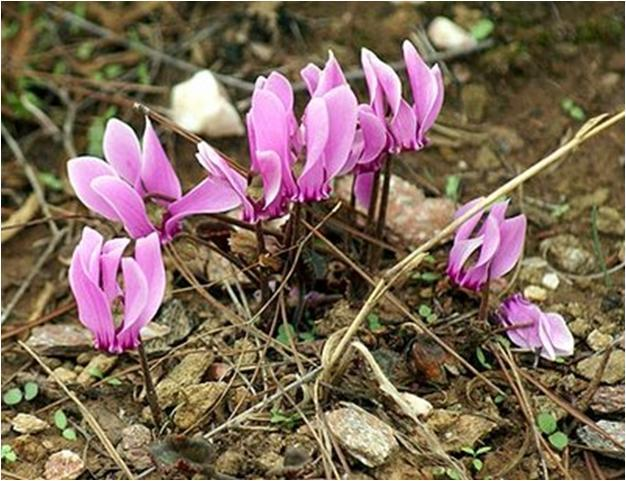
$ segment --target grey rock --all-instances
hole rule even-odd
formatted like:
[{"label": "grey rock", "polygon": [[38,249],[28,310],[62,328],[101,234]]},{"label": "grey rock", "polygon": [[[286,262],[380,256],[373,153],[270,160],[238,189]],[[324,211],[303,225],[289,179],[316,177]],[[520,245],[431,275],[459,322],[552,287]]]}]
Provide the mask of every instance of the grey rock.
[{"label": "grey rock", "polygon": [[177,403],[179,394],[182,388],[199,382],[207,368],[213,363],[214,356],[211,352],[201,352],[188,354],[165,378],[158,383],[155,389],[162,408],[167,408]]},{"label": "grey rock", "polygon": [[65,367],[61,366],[53,370],[55,377],[65,384],[72,384],[76,382],[77,378],[77,373]]},{"label": "grey rock", "polygon": [[152,439],[151,431],[145,426],[141,424],[134,424],[127,427],[122,430],[122,438],[116,449],[121,455],[130,465],[139,470],[147,469],[153,465],[148,449]]},{"label": "grey rock", "polygon": [[13,430],[19,433],[26,434],[32,434],[40,432],[48,428],[49,424],[35,416],[28,414],[20,413],[12,419],[11,423]]},{"label": "grey rock", "polygon": [[173,346],[188,337],[192,330],[199,322],[196,316],[192,316],[179,299],[174,299],[165,303],[161,308],[156,318],[141,331],[141,335],[146,352],[150,354],[166,352]]},{"label": "grey rock", "polygon": [[[624,363],[625,359],[623,350],[614,350],[610,355],[609,359],[603,374],[601,381],[607,384],[615,384],[624,380]],[[583,377],[589,380],[593,379],[602,361],[603,354],[594,354],[578,363],[575,368],[576,372]]]},{"label": "grey rock", "polygon": [[457,452],[466,447],[474,447],[479,440],[486,436],[498,426],[496,422],[479,416],[441,409],[435,409],[431,414],[426,424],[440,439],[445,451],[450,452]]},{"label": "grey rock", "polygon": [[[623,451],[591,428],[585,425],[578,428],[576,432],[583,443],[593,449],[602,451],[620,453],[623,455]],[[615,440],[623,445],[625,440],[625,425],[623,421],[617,421],[599,420],[596,425],[605,431]]]},{"label": "grey rock", "polygon": [[588,274],[594,270],[596,261],[592,253],[585,248],[577,237],[569,234],[562,234],[542,241],[540,245],[542,251],[547,253],[550,260],[558,269],[569,273],[578,274]]},{"label": "grey rock", "polygon": [[624,237],[624,215],[622,214],[616,209],[607,206],[603,206],[598,209],[597,218],[597,227],[599,232],[606,234],[615,235],[620,237]]},{"label": "grey rock", "polygon": [[613,339],[610,335],[603,333],[597,329],[594,329],[587,337],[586,341],[588,345],[591,349],[595,351],[599,351],[604,349],[610,345]]},{"label": "grey rock", "polygon": [[73,355],[93,348],[92,339],[88,330],[84,328],[77,323],[65,324],[51,324],[47,324],[34,328],[26,344],[40,353],[46,355]]},{"label": "grey rock", "polygon": [[568,324],[568,326],[573,335],[582,338],[586,337],[589,332],[590,332],[592,328],[592,324],[587,319],[578,317],[573,321]]},{"label": "grey rock", "polygon": [[602,414],[610,414],[624,411],[625,403],[625,390],[624,383],[620,385],[612,386],[599,386],[592,398],[590,406],[594,412]]},{"label": "grey rock", "polygon": [[394,434],[393,428],[375,416],[363,410],[353,407],[336,409],[326,414],[329,427],[332,432],[337,438],[342,447],[351,455],[369,467],[375,467],[384,463],[399,446]]},{"label": "grey rock", "polygon": [[222,396],[228,385],[223,382],[208,382],[210,383],[194,384],[183,388],[180,397],[183,401],[177,408],[174,417],[174,424],[181,429],[187,429],[191,427],[205,415],[215,404]]},{"label": "grey rock", "polygon": [[79,455],[70,450],[63,450],[51,455],[45,464],[44,473],[45,480],[70,480],[77,479],[85,469],[84,463]]}]

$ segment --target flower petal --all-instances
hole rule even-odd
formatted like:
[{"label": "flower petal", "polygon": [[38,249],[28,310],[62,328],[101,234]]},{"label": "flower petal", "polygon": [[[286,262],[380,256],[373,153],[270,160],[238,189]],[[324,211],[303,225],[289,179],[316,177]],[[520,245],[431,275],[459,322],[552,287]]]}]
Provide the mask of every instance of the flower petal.
[{"label": "flower petal", "polygon": [[354,190],[355,198],[359,205],[360,205],[368,209],[370,204],[374,182],[375,174],[374,172],[366,172],[362,173],[355,173]]},{"label": "flower petal", "polygon": [[117,214],[101,196],[91,188],[91,182],[96,178],[103,176],[117,176],[115,170],[108,164],[99,158],[85,156],[71,159],[67,164],[69,180],[77,196],[85,206],[110,220],[116,221],[120,220]]},{"label": "flower petal", "polygon": [[320,75],[315,91],[314,96],[321,96],[335,88],[347,84],[346,80],[340,65],[336,59],[332,51],[329,51],[329,57]]},{"label": "flower petal", "polygon": [[273,151],[257,151],[257,157],[263,168],[260,174],[262,178],[265,204],[264,208],[266,208],[276,200],[281,192],[282,180],[282,163],[277,153]]},{"label": "flower petal", "polygon": [[143,147],[141,169],[141,179],[143,188],[147,194],[157,194],[173,201],[174,200],[180,198],[182,194],[180,182],[153,127],[148,117],[145,118],[146,124],[143,139]]},{"label": "flower petal", "polygon": [[124,313],[123,324],[117,335],[117,347],[120,352],[129,349],[135,348],[139,343],[139,331],[148,321],[142,318],[142,314],[147,305],[149,293],[148,284],[146,278],[137,262],[133,258],[126,257],[121,260],[124,285]]},{"label": "flower petal", "polygon": [[362,53],[361,58],[372,106],[377,115],[386,117],[385,104],[388,105],[392,118],[396,115],[400,107],[402,88],[400,79],[394,70],[387,64],[381,60],[372,52],[367,49],[362,49]]},{"label": "flower petal", "polygon": [[499,311],[499,317],[508,326],[527,325],[516,329],[507,329],[507,335],[513,343],[522,348],[532,350],[536,349],[542,346],[542,341],[540,337],[540,325],[542,313],[538,307],[527,300],[521,294],[516,294],[504,301]]},{"label": "flower petal", "polygon": [[525,215],[521,215],[505,220],[500,227],[500,246],[491,261],[490,270],[490,276],[495,279],[506,274],[513,268],[520,257],[523,249],[527,222]]},{"label": "flower petal", "polygon": [[130,186],[124,181],[115,177],[100,177],[91,182],[92,187],[108,204],[116,213],[130,236],[136,238],[147,235],[155,230],[147,215],[144,203],[139,194]]},{"label": "flower petal", "polygon": [[355,136],[357,117],[357,102],[356,97],[348,85],[344,85],[333,89],[323,96],[328,114],[328,139],[324,148],[326,179],[328,182],[338,174],[347,161]]},{"label": "flower petal", "polygon": [[104,133],[103,142],[103,149],[105,158],[120,176],[133,186],[137,185],[139,178],[141,166],[141,150],[138,138],[133,129],[127,124],[115,118],[108,120]]},{"label": "flower petal", "polygon": [[321,73],[321,69],[317,66],[311,63],[310,63],[300,71],[300,74],[307,87],[307,89],[311,97],[313,96],[317,88],[317,87]]},{"label": "flower petal", "polygon": [[395,144],[392,152],[396,153],[405,150],[413,150],[417,148],[416,138],[417,130],[417,122],[414,111],[404,99],[401,99],[400,105],[396,114],[390,122],[390,131],[395,141]]},{"label": "flower petal", "polygon": [[94,335],[94,344],[97,349],[108,350],[114,346],[114,338],[115,334],[113,320],[109,304],[104,291],[87,274],[79,248],[74,251],[68,274],[69,284],[77,304],[79,321]]},{"label": "flower petal", "polygon": [[146,278],[149,293],[147,301],[143,311],[141,314],[142,322],[147,323],[154,317],[162,302],[165,293],[166,283],[166,276],[164,264],[162,256],[160,241],[157,233],[153,233],[146,237],[141,238],[136,241],[134,258]]},{"label": "flower petal", "polygon": [[322,199],[324,195],[324,149],[328,141],[329,131],[329,115],[325,101],[319,97],[315,97],[309,103],[305,111],[304,124],[305,129],[307,150],[306,155],[306,161],[302,173],[298,179],[299,193],[299,201],[317,201]]},{"label": "flower petal", "polygon": [[574,350],[574,339],[569,329],[562,316],[556,313],[546,313],[543,317],[543,321],[540,330],[540,335],[545,347],[549,346],[545,352],[552,361],[558,356],[568,356],[573,354]]},{"label": "flower petal", "polygon": [[120,261],[124,251],[130,240],[126,238],[117,238],[106,242],[102,249],[102,253],[100,257],[101,271],[101,284],[109,302],[110,303],[122,293],[121,289],[117,281],[117,277],[119,269]]}]

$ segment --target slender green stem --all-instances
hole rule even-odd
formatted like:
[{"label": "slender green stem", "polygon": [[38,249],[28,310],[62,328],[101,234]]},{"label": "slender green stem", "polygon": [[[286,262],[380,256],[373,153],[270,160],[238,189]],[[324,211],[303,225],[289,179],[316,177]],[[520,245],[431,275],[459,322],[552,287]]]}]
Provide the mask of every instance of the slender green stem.
[{"label": "slender green stem", "polygon": [[152,414],[153,420],[157,429],[160,429],[162,424],[162,414],[155,388],[149,369],[146,353],[142,342],[140,342],[137,348],[146,389],[146,394]]}]

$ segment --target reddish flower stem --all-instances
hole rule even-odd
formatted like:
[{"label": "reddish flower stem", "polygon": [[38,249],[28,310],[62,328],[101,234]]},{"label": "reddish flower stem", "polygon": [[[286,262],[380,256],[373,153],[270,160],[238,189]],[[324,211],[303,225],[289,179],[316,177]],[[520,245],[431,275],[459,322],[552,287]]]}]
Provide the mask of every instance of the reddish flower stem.
[{"label": "reddish flower stem", "polygon": [[158,403],[158,399],[153,381],[150,372],[146,354],[142,342],[140,342],[137,348],[144,379],[146,390],[146,395],[152,414],[153,420],[157,429],[160,429],[162,425],[162,412]]}]

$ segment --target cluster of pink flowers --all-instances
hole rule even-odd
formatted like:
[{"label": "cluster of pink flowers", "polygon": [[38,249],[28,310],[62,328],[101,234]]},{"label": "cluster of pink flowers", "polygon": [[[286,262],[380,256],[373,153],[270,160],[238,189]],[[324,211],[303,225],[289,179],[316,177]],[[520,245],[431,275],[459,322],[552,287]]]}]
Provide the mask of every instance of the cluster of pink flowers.
[{"label": "cluster of pink flowers", "polygon": [[[164,280],[160,244],[169,242],[180,230],[183,219],[191,215],[221,213],[240,207],[243,220],[252,223],[285,215],[293,203],[315,202],[329,198],[335,177],[350,174],[355,176],[355,196],[360,203],[369,204],[374,176],[390,154],[423,148],[427,142],[426,135],[437,117],[443,102],[443,83],[439,66],[428,67],[411,44],[405,41],[403,51],[413,104],[402,98],[402,83],[395,71],[369,50],[362,51],[362,64],[370,99],[361,105],[347,82],[340,65],[332,54],[323,68],[310,64],[300,71],[311,97],[299,120],[294,112],[294,94],[290,82],[277,71],[257,80],[246,119],[250,159],[250,173],[246,178],[206,142],[199,143],[196,157],[209,175],[186,194],[148,118],[141,143],[131,127],[115,118],[106,125],[103,143],[104,160],[86,155],[68,161],[69,178],[78,198],[89,208],[111,221],[120,222],[130,237],[136,240],[134,257],[121,257],[130,239],[120,238],[105,242],[97,232],[87,227],[74,254],[70,270],[70,284],[78,305],[79,319],[94,335],[96,348],[114,352],[136,347],[139,341],[139,332],[154,316],[163,298]],[[120,261],[124,288],[120,287],[117,278]],[[120,320],[116,323],[115,310],[118,304],[122,306]]]},{"label": "cluster of pink flowers", "polygon": [[[509,204],[507,200],[493,204],[487,212],[483,209],[463,223],[457,230],[449,256],[447,272],[451,280],[459,286],[474,291],[489,289],[489,282],[502,277],[512,270],[520,258],[523,250],[527,220],[523,214],[507,219],[506,212]],[[572,355],[574,348],[574,339],[562,316],[556,313],[545,313],[536,305],[527,300],[520,294],[515,294],[502,303],[496,317],[505,327],[509,339],[519,347],[537,352],[546,359],[555,360],[557,356]],[[462,206],[454,216],[459,217],[477,205],[484,198],[477,198]]]}]

